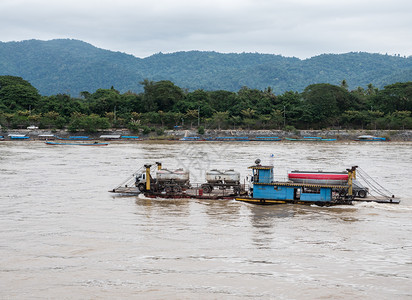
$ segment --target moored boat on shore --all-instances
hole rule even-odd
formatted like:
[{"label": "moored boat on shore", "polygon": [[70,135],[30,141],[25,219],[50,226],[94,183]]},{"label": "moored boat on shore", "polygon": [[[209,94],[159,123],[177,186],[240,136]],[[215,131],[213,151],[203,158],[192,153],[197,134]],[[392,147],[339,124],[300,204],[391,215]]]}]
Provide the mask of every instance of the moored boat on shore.
[{"label": "moored boat on shore", "polygon": [[200,141],[205,140],[197,136],[187,136],[189,137],[184,137],[179,140],[182,141]]},{"label": "moored boat on shore", "polygon": [[237,137],[233,136],[235,137],[217,137],[211,140],[218,141],[222,141],[226,142],[235,141],[250,141],[249,137]]},{"label": "moored boat on shore", "polygon": [[100,135],[100,137],[98,138],[105,140],[119,140],[121,139],[121,135]]},{"label": "moored boat on shore", "polygon": [[304,141],[308,142],[308,141],[312,142],[325,141],[335,141],[338,139],[334,138],[330,138],[314,137],[305,137],[301,138],[285,138],[285,140],[292,141]]},{"label": "moored boat on shore", "polygon": [[40,134],[39,136],[38,134],[38,139],[43,140],[54,140],[56,138],[55,135],[51,134]]},{"label": "moored boat on shore", "polygon": [[378,137],[370,135],[361,135],[363,136],[359,136],[354,140],[357,141],[386,141],[386,138],[382,137]]},{"label": "moored boat on shore", "polygon": [[60,137],[56,136],[57,139],[62,140],[93,140],[88,136],[70,136],[67,138]]},{"label": "moored boat on shore", "polygon": [[279,137],[254,137],[249,139],[251,140],[249,141],[281,141],[281,138]]},{"label": "moored boat on shore", "polygon": [[25,140],[30,138],[31,137],[21,134],[10,134],[8,135],[11,140]]},{"label": "moored boat on shore", "polygon": [[106,146],[109,144],[107,143],[101,143],[97,142],[91,143],[67,143],[53,142],[47,141],[44,143],[48,145],[59,146]]},{"label": "moored boat on shore", "polygon": [[130,140],[141,141],[144,139],[140,138],[138,137],[140,136],[121,136],[121,139]]}]

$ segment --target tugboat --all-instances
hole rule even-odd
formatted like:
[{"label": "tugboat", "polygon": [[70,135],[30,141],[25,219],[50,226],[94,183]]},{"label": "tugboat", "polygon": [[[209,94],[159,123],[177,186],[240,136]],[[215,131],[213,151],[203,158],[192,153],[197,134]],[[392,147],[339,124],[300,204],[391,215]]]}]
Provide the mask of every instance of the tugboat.
[{"label": "tugboat", "polygon": [[291,173],[293,180],[286,181],[282,182],[273,180],[273,165],[261,165],[261,160],[257,159],[254,165],[248,168],[252,169],[253,175],[251,179],[252,186],[249,190],[249,196],[245,197],[236,197],[236,200],[246,202],[258,204],[283,204],[287,203],[300,204],[313,204],[321,206],[341,205],[342,204],[350,205],[354,201],[360,201],[397,204],[401,201],[395,197],[381,194],[384,197],[371,197],[367,198],[362,194],[357,196],[364,197],[360,200],[355,198],[358,192],[354,190],[354,183],[358,166],[352,166],[346,173],[330,172],[300,172],[296,171]]}]

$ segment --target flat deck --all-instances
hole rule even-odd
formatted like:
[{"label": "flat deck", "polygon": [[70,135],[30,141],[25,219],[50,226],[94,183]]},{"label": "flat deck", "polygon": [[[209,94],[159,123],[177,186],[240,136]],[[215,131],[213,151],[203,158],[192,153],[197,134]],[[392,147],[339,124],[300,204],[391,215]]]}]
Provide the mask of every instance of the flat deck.
[{"label": "flat deck", "polygon": [[[181,192],[172,192],[168,193],[164,192],[145,192],[143,193],[145,197],[153,198],[157,197],[162,198],[182,198],[205,199],[215,200],[222,199],[233,199],[239,195],[235,194],[231,189],[222,190],[218,189],[214,189],[211,193],[205,193],[200,190],[202,189],[196,188],[190,188],[192,189],[187,189]],[[138,188],[134,187],[118,187],[108,192],[110,192],[125,195],[135,196],[141,194]],[[245,194],[245,192],[241,191],[241,195]]]},{"label": "flat deck", "polygon": [[130,187],[124,186],[126,187],[121,186],[123,187],[118,187],[111,190],[109,192],[121,194],[128,195],[137,195],[141,193],[137,187]]},{"label": "flat deck", "polygon": [[[289,203],[304,204],[300,201],[276,200],[272,200],[266,199],[264,202],[260,199],[256,199],[245,197],[247,192],[242,191],[240,195],[235,195],[231,189],[227,190],[223,190],[215,189],[210,193],[203,193],[197,188],[191,188],[193,189],[188,189],[179,193],[164,193],[149,193],[145,192],[144,194],[146,197],[153,198],[157,197],[162,198],[181,198],[204,199],[216,200],[221,199],[232,199],[237,198],[238,201],[243,201],[253,203],[259,203],[276,204]],[[379,197],[369,196],[365,198],[354,198],[351,202],[371,202],[393,204],[400,204],[400,198],[383,197]],[[108,192],[116,193],[127,196],[136,196],[142,193],[135,187],[123,187],[118,187]],[[325,202],[322,204],[332,204],[329,202]],[[305,202],[307,204],[311,202]]]},{"label": "flat deck", "polygon": [[336,201],[337,202],[331,201],[312,201],[290,200],[285,200],[265,199],[246,197],[236,197],[235,200],[239,201],[252,203],[257,204],[284,204],[288,203],[295,204],[314,204],[322,206],[339,205],[350,205],[354,202],[373,202],[377,203],[396,204],[400,204],[400,199],[396,198],[382,197],[375,197],[371,196],[366,198],[357,198],[344,200],[344,199]]}]

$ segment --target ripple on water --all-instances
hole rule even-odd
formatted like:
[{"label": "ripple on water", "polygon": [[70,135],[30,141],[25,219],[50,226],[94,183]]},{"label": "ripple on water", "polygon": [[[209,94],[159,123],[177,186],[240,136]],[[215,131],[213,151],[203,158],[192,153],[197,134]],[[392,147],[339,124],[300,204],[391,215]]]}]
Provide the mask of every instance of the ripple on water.
[{"label": "ripple on water", "polygon": [[[277,143],[144,143],[114,144],[104,149],[64,148],[47,147],[41,143],[12,143],[1,147],[0,239],[5,242],[0,245],[0,277],[3,298],[57,298],[64,295],[77,298],[132,298],[140,294],[149,299],[214,298],[307,298],[311,299],[341,297],[347,299],[360,297],[386,299],[410,296],[410,271],[412,199],[409,194],[412,156],[409,143],[370,145],[350,143],[315,144]],[[357,203],[352,206],[325,207],[289,205],[259,206],[233,201],[213,201],[178,199],[168,200],[139,197],[119,197],[107,192],[145,164],[161,160],[166,168],[188,167],[200,182],[204,170],[235,168],[244,178],[256,158],[261,158],[263,163],[275,162],[275,175],[285,177],[288,169],[343,170],[350,165],[360,165],[366,172],[383,181],[385,187],[403,198],[400,205]]]}]

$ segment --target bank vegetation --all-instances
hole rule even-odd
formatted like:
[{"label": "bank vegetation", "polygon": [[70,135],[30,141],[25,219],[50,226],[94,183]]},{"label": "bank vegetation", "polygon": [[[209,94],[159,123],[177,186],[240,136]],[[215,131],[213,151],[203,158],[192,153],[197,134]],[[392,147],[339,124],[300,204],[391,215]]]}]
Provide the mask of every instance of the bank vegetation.
[{"label": "bank vegetation", "polygon": [[237,93],[223,90],[211,91],[197,90],[189,92],[170,81],[142,81],[144,92],[140,93],[127,92],[122,94],[113,87],[109,89],[99,89],[92,93],[84,90],[77,98],[66,94],[60,94],[49,96],[41,96],[35,87],[21,77],[7,76],[0,76],[0,124],[3,129],[21,129],[34,124],[41,129],[66,129],[73,132],[80,130],[91,132],[111,128],[127,128],[133,132],[147,134],[154,131],[161,136],[166,129],[194,129],[201,133],[208,129],[261,130],[359,129],[382,130],[395,130],[412,129],[412,82],[401,82],[386,86],[380,90],[370,84],[366,87],[359,87],[354,90],[349,90],[344,79],[340,86],[322,83],[307,86],[302,93],[289,91],[276,96],[270,87],[260,90],[243,87]]}]

